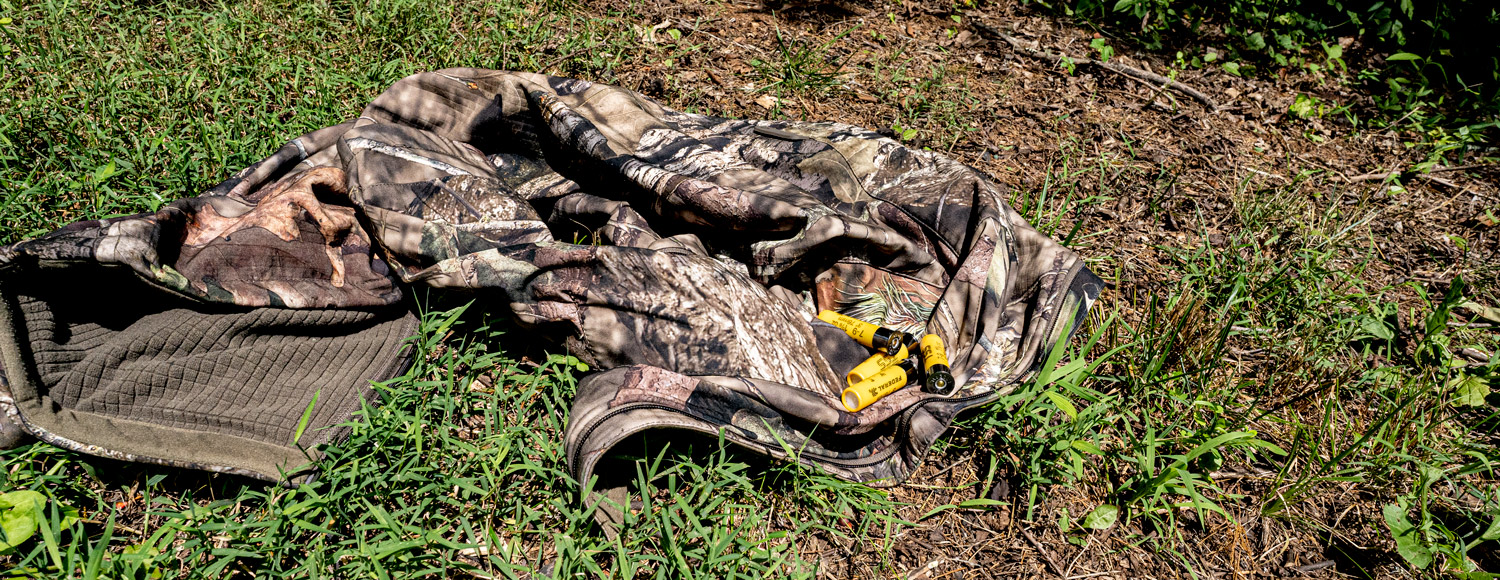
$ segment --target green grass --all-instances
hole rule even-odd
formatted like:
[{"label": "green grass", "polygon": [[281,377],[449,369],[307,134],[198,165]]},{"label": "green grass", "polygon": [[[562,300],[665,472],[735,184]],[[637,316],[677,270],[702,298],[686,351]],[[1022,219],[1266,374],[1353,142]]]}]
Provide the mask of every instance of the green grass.
[{"label": "green grass", "polygon": [[[10,24],[3,26],[5,73],[0,85],[5,114],[0,119],[0,189],[5,197],[0,215],[5,243],[38,234],[69,221],[152,210],[165,202],[199,192],[298,135],[354,117],[365,103],[398,79],[420,71],[455,66],[534,70],[549,66],[607,79],[634,39],[610,20],[580,16],[543,1],[430,3],[405,0],[377,0],[373,2],[255,2],[232,4],[112,4],[101,2],[0,3]],[[616,46],[612,54],[592,48]]]},{"label": "green grass", "polygon": [[854,515],[865,526],[893,523],[885,494],[790,465],[754,468],[716,442],[642,446],[649,455],[625,456],[634,473],[627,481],[640,508],[629,511],[620,535],[612,541],[599,532],[581,501],[581,487],[568,476],[561,439],[576,382],[569,357],[554,355],[541,364],[518,362],[496,349],[507,337],[465,306],[427,313],[413,345],[419,362],[407,375],[378,386],[380,405],[366,405],[349,438],[319,461],[321,477],[290,490],[237,479],[145,470],[127,481],[104,472],[131,469],[37,445],[4,454],[10,472],[5,487],[43,490],[50,508],[71,507],[84,516],[70,524],[56,513],[35,540],[13,554],[13,575],[97,574],[101,577],[216,577],[227,573],[294,578],[345,577],[401,578],[459,573],[516,579],[544,569],[561,576],[749,578],[771,576],[808,577],[817,567],[800,556],[799,542],[815,535],[844,539],[852,533],[839,523]]},{"label": "green grass", "polygon": [[[0,558],[1,577],[529,577],[719,577],[912,576],[937,555],[915,561],[893,549],[940,526],[964,526],[983,510],[996,510],[1068,550],[1081,545],[1110,560],[1127,551],[1194,573],[1224,547],[1214,532],[1262,521],[1324,538],[1343,572],[1377,575],[1428,560],[1424,574],[1496,562],[1495,406],[1484,394],[1500,365],[1458,355],[1466,347],[1494,354],[1498,343],[1471,301],[1494,289],[1385,280],[1369,225],[1384,211],[1376,202],[1312,174],[1227,184],[1220,209],[1175,192],[1181,165],[1143,160],[1128,137],[1106,149],[1069,133],[1060,110],[1047,114],[1058,152],[1031,167],[1011,203],[1030,223],[1081,252],[1113,286],[1067,350],[993,406],[959,421],[910,484],[890,492],[841,482],[817,471],[747,453],[710,438],[636,438],[620,446],[608,469],[632,491],[626,523],[616,539],[601,534],[581,500],[592,483],[569,480],[560,441],[578,371],[563,353],[512,352],[530,339],[474,305],[427,303],[413,370],[379,387],[383,401],[360,414],[347,441],[327,451],[318,480],[289,490],[233,478],[111,462],[36,443],[0,453],[0,502],[20,490],[41,492],[43,516],[34,535]],[[76,220],[146,211],[207,187],[301,133],[346,120],[389,84],[412,72],[452,66],[545,70],[635,87],[643,66],[714,62],[713,39],[687,30],[648,46],[631,26],[653,23],[553,1],[147,3],[0,3],[5,73],[0,79],[0,242],[13,242]],[[903,139],[974,158],[1003,104],[1007,83],[900,43],[893,17],[821,33],[781,29],[747,57],[758,92],[800,99],[854,99],[849,90],[875,95]],[[1164,225],[1145,242],[1105,210]],[[693,88],[663,96],[728,114]],[[868,38],[893,45],[857,59]],[[1333,500],[1352,507],[1343,517],[1324,508]]]},{"label": "green grass", "polygon": [[[1500,530],[1500,496],[1494,492],[1500,457],[1495,447],[1496,396],[1488,395],[1500,357],[1469,361],[1454,354],[1464,346],[1495,353],[1495,334],[1457,321],[1459,310],[1480,311],[1462,278],[1445,287],[1415,282],[1387,285],[1372,281],[1368,270],[1375,258],[1367,227],[1381,212],[1366,202],[1346,204],[1339,192],[1318,192],[1302,177],[1290,184],[1267,187],[1241,183],[1234,194],[1233,233],[1217,244],[1150,246],[1170,279],[1131,284],[1101,305],[1091,333],[1059,369],[1019,388],[994,408],[968,422],[968,429],[1003,435],[994,452],[1016,456],[1028,518],[1059,515],[1034,513],[1041,493],[1061,486],[1081,490],[1164,552],[1192,542],[1187,530],[1266,517],[1334,534],[1328,518],[1305,512],[1331,495],[1360,495],[1365,538],[1395,540],[1401,559],[1428,572],[1472,571],[1475,557],[1492,569]],[[1042,230],[1086,248],[1108,229],[1082,235],[1067,220],[1120,197],[1145,200],[1146,214],[1181,211],[1157,199],[1172,177],[1126,163],[1074,164],[1082,156],[1066,142],[1038,189],[1017,193],[1013,205]],[[1383,572],[1346,539],[1330,538],[1330,555],[1347,557],[1340,571],[1365,576]],[[1107,276],[1127,271],[1122,258],[1095,246],[1090,265]],[[1089,506],[1082,512],[1063,512],[1058,524],[1069,538],[1082,543]],[[1228,492],[1216,474],[1232,467],[1257,472],[1251,483]]]},{"label": "green grass", "polygon": [[[35,444],[4,452],[0,491],[40,490],[51,513],[38,533],[0,561],[14,575],[154,578],[163,576],[390,577],[473,575],[516,578],[544,569],[558,576],[663,577],[808,577],[818,568],[801,549],[813,536],[855,544],[870,531],[896,524],[887,494],[796,467],[743,456],[712,440],[638,445],[629,480],[636,502],[618,539],[608,539],[596,528],[565,468],[561,436],[571,404],[575,371],[558,355],[539,365],[515,361],[498,348],[508,342],[475,314],[459,318],[460,309],[429,313],[416,342],[419,363],[407,375],[380,386],[382,404],[364,409],[348,441],[328,452],[317,481],[288,490],[245,481],[114,463]],[[4,4],[7,73],[0,82],[7,112],[0,123],[1,240],[15,241],[75,220],[153,210],[163,202],[200,191],[299,134],[348,119],[384,87],[413,72],[450,66],[564,70],[606,81],[634,39],[614,21],[541,2],[396,2],[111,5],[98,3]]]}]

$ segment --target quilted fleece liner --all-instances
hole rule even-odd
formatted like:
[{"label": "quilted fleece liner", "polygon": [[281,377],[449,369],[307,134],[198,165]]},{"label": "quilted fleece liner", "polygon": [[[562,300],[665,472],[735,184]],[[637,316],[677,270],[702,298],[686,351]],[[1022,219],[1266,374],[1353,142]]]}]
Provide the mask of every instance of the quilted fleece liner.
[{"label": "quilted fleece liner", "polygon": [[[317,445],[338,439],[348,427],[341,427],[373,392],[372,383],[399,375],[405,364],[404,339],[414,333],[417,320],[402,308],[367,309],[210,308],[141,283],[127,268],[50,269],[47,276],[0,276],[0,350],[4,364],[4,384],[21,416],[11,418],[55,445],[119,459],[233,473],[274,481],[297,480],[317,453]],[[314,406],[301,440],[292,441],[307,405]]]}]

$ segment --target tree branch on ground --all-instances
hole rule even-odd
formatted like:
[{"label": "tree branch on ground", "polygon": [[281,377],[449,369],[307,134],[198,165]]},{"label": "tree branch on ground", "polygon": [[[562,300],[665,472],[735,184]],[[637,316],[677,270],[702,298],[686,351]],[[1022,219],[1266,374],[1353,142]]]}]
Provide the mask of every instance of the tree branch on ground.
[{"label": "tree branch on ground", "polygon": [[[1375,181],[1384,181],[1400,175],[1404,172],[1398,170],[1396,171],[1367,173],[1365,174],[1350,176],[1343,176],[1347,182],[1352,183]],[[1469,165],[1433,167],[1425,172],[1427,174],[1469,170],[1487,166],[1484,164],[1469,164]]]},{"label": "tree branch on ground", "polygon": [[1113,62],[1103,62],[1084,57],[1074,57],[1051,52],[1040,48],[1038,44],[1030,44],[1007,34],[994,27],[978,22],[969,22],[981,35],[990,39],[1003,41],[1024,54],[1041,60],[1060,61],[1066,59],[1076,66],[1094,66],[1145,82],[1152,83],[1164,89],[1172,89],[1203,103],[1212,113],[1220,108],[1215,100],[1199,90],[1175,80],[1137,68]]}]

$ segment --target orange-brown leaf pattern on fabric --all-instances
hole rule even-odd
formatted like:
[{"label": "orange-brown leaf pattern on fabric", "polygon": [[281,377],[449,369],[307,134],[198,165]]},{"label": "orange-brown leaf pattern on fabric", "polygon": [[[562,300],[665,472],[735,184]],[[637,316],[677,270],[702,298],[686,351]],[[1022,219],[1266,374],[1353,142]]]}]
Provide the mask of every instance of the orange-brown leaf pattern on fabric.
[{"label": "orange-brown leaf pattern on fabric", "polygon": [[348,235],[363,237],[363,232],[358,229],[353,209],[349,207],[326,206],[319,201],[313,191],[313,187],[323,187],[337,193],[345,192],[344,172],[337,168],[326,167],[311,170],[298,174],[295,180],[280,185],[246,213],[233,217],[221,217],[212,205],[205,206],[203,211],[191,217],[182,244],[189,246],[203,246],[220,239],[228,239],[231,234],[252,227],[262,228],[289,242],[297,240],[300,232],[299,224],[305,217],[313,222],[321,233],[332,271],[331,284],[336,287],[344,287],[345,270],[339,246]]}]

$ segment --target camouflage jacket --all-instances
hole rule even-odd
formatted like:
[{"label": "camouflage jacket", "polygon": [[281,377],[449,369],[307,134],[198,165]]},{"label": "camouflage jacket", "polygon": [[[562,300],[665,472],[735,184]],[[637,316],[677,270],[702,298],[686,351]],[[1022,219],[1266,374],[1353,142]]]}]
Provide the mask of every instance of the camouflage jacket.
[{"label": "camouflage jacket", "polygon": [[[308,464],[303,450],[340,436],[328,426],[346,422],[376,381],[400,375],[409,355],[401,345],[414,329],[410,295],[415,287],[464,292],[508,306],[518,324],[556,341],[598,370],[580,381],[566,436],[569,468],[582,482],[610,447],[635,432],[662,427],[705,431],[753,450],[817,465],[846,479],[890,484],[906,478],[957,413],[992,401],[1035,368],[1102,288],[1078,256],[1033,229],[1005,202],[1005,189],[963,163],[843,124],[725,119],[674,111],[631,91],[584,81],[488,70],[452,69],[406,77],[374,100],[355,121],[306,134],[200,196],[175,201],[153,213],[81,223],[0,250],[0,413],[12,424],[53,444],[109,457],[228,471],[277,481]],[[838,403],[846,372],[871,353],[813,315],[826,308],[896,329],[939,335],[946,343],[959,389],[947,397],[907,387],[854,414]],[[316,394],[308,436],[293,446],[293,431]]]}]

